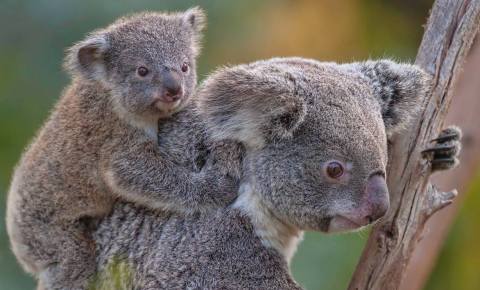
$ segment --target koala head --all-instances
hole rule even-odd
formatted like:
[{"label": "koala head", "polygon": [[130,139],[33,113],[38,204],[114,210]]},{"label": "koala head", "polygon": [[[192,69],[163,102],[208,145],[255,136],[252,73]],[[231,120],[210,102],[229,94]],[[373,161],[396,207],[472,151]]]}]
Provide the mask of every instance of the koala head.
[{"label": "koala head", "polygon": [[385,179],[387,160],[387,137],[405,124],[420,106],[420,98],[428,88],[428,75],[414,65],[400,64],[385,60],[346,64],[325,63],[298,58],[279,58],[219,70],[206,80],[199,90],[199,108],[205,115],[209,130],[214,139],[234,139],[244,144],[247,149],[244,165],[244,177],[240,188],[253,194],[276,217],[282,221],[303,230],[317,230],[327,232],[336,232],[357,229],[383,217],[389,206],[389,195]]},{"label": "koala head", "polygon": [[203,11],[198,8],[193,8],[182,13],[174,13],[170,14],[150,12],[136,14],[118,20],[106,28],[93,32],[85,39],[68,50],[65,65],[66,69],[75,77],[80,77],[84,79],[99,82],[111,91],[114,105],[117,110],[123,114],[154,119],[161,117],[167,117],[181,108],[192,93],[196,84],[196,59],[200,49],[201,32],[204,26],[205,18]]}]

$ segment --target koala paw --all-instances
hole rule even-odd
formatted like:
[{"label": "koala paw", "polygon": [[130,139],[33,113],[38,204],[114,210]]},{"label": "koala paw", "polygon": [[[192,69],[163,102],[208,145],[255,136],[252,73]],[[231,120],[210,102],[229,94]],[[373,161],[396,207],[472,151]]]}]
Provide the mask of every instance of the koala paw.
[{"label": "koala paw", "polygon": [[210,203],[216,207],[228,205],[237,197],[241,174],[242,159],[244,154],[244,149],[242,145],[232,141],[223,141],[212,144],[209,155],[203,168],[201,173],[206,183],[206,188],[208,192]]},{"label": "koala paw", "polygon": [[459,162],[458,160],[458,156],[461,149],[461,145],[460,141],[461,137],[461,131],[458,127],[450,126],[440,132],[439,136],[431,141],[436,143],[434,145],[422,151],[423,157],[427,159],[430,163],[432,172],[451,169],[457,166]]},{"label": "koala paw", "polygon": [[237,180],[240,180],[242,172],[242,161],[244,154],[244,147],[240,143],[233,141],[227,140],[216,142],[212,147],[210,161],[212,166],[216,168],[220,174],[230,177]]}]

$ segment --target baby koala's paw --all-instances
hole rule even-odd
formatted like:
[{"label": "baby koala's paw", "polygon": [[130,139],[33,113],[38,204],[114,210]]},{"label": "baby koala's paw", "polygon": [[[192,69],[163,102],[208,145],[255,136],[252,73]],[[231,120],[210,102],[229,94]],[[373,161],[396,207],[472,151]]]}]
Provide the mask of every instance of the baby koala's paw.
[{"label": "baby koala's paw", "polygon": [[235,179],[239,181],[242,175],[242,162],[245,150],[243,145],[239,143],[232,140],[223,140],[214,143],[210,152],[211,153],[210,160],[213,167],[221,174],[228,177]]},{"label": "baby koala's paw", "polygon": [[430,142],[434,142],[434,145],[422,151],[423,157],[427,159],[430,163],[432,172],[451,169],[457,166],[459,162],[458,158],[461,148],[461,144],[460,140],[462,135],[461,133],[461,129],[455,126],[450,126],[440,132],[439,136]]},{"label": "baby koala's paw", "polygon": [[203,175],[206,181],[212,203],[217,207],[225,206],[231,203],[237,197],[240,180],[242,173],[241,167],[244,150],[243,146],[233,141],[220,141],[222,142],[217,142],[210,147],[209,155],[205,164],[202,170]]}]

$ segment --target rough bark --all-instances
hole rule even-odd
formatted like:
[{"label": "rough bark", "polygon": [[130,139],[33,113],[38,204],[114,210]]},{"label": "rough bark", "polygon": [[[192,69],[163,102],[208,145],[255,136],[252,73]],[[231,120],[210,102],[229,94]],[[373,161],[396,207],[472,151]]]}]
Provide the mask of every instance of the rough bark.
[{"label": "rough bark", "polygon": [[456,191],[442,192],[429,183],[430,169],[428,162],[421,158],[420,151],[428,146],[430,140],[434,139],[441,129],[453,95],[453,89],[472,42],[477,32],[480,18],[480,0],[437,0],[433,6],[423,39],[417,55],[416,63],[433,75],[433,83],[431,91],[424,99],[423,110],[412,124],[403,138],[394,140],[389,157],[388,181],[391,197],[391,207],[385,218],[373,228],[366,246],[348,289],[399,289],[406,267],[423,232],[427,220],[436,212],[452,202]]},{"label": "rough bark", "polygon": [[449,188],[457,186],[460,194],[455,200],[452,205],[433,216],[427,223],[421,239],[415,249],[400,288],[404,290],[419,290],[423,288],[435,264],[438,254],[459,209],[465,198],[464,194],[480,168],[480,130],[478,112],[480,108],[480,84],[478,75],[480,66],[480,42],[477,35],[476,41],[467,59],[462,73],[454,92],[455,98],[450,108],[445,123],[459,125],[463,131],[463,148],[460,158],[461,166],[451,171],[431,177],[433,182],[441,188]]}]

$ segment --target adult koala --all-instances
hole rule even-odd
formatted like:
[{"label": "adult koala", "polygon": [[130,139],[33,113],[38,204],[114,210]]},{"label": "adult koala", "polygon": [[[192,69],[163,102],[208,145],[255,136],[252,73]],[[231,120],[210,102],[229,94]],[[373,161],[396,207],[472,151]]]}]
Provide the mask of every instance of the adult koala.
[{"label": "adult koala", "polygon": [[[202,166],[205,145],[212,140],[233,139],[244,144],[246,148],[243,160],[243,176],[237,201],[229,207],[210,212],[184,216],[174,213],[158,213],[126,203],[118,203],[109,217],[102,221],[95,234],[98,250],[99,279],[94,279],[99,289],[213,289],[301,289],[290,275],[288,265],[304,230],[331,232],[354,230],[373,222],[384,215],[390,205],[385,180],[387,157],[387,137],[407,122],[416,109],[428,86],[428,76],[417,67],[385,60],[341,65],[297,58],[279,58],[219,70],[207,79],[200,90],[198,106],[189,108],[164,125],[160,132],[160,145],[168,152],[176,152],[179,164],[191,164],[194,168]],[[434,170],[448,168],[455,164],[459,146],[457,129],[450,129],[434,152]]]}]

